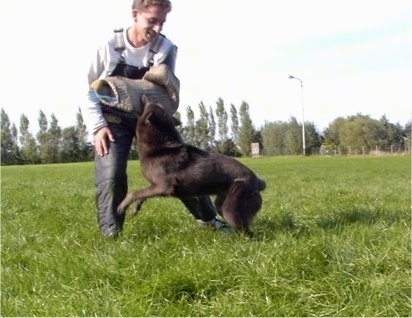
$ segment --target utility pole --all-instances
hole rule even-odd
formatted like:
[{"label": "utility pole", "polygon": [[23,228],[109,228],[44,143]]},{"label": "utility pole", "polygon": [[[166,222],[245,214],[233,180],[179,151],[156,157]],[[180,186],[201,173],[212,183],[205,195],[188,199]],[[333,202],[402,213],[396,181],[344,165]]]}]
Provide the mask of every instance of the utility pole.
[{"label": "utility pole", "polygon": [[299,81],[300,81],[301,87],[301,93],[302,111],[302,136],[303,152],[303,156],[307,155],[306,154],[306,150],[305,133],[305,127],[304,112],[303,93],[303,81],[295,76],[289,75],[289,79],[295,79]]}]

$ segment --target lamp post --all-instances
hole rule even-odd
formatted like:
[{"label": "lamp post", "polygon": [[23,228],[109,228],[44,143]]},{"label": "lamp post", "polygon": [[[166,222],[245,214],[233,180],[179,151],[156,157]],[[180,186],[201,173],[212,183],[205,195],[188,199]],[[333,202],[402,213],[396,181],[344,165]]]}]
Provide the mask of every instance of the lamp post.
[{"label": "lamp post", "polygon": [[305,134],[305,129],[304,112],[303,95],[303,81],[295,76],[289,75],[289,79],[295,79],[299,81],[300,81],[301,86],[302,90],[302,98],[301,96],[302,102],[302,134],[303,152],[303,156],[307,155],[306,154]]}]

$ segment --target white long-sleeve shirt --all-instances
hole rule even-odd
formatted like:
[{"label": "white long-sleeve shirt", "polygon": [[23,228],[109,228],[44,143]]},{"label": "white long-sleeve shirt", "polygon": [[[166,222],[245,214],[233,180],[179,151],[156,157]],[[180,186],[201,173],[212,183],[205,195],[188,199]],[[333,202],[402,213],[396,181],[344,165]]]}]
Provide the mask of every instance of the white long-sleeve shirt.
[{"label": "white long-sleeve shirt", "polygon": [[[86,102],[82,106],[82,112],[85,116],[84,120],[89,132],[93,134],[101,128],[107,125],[106,121],[103,117],[99,100],[94,92],[90,87],[91,83],[98,79],[103,79],[110,76],[118,63],[121,54],[123,54],[124,62],[129,65],[137,67],[147,67],[149,64],[151,42],[142,47],[136,48],[131,45],[127,39],[127,28],[123,32],[123,37],[125,45],[125,49],[122,53],[115,50],[115,40],[114,36],[98,48],[95,55],[92,59],[87,75],[88,85]],[[170,70],[174,73],[177,47],[167,38],[164,38],[157,52],[153,57],[153,65],[155,66],[164,63],[168,64]]]}]

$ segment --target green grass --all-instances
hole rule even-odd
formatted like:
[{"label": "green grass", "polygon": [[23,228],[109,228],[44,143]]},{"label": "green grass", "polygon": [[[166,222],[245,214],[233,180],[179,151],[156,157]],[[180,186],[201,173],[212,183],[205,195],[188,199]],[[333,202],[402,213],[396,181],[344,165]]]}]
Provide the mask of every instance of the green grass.
[{"label": "green grass", "polygon": [[[240,160],[266,180],[268,186],[263,195],[264,204],[252,227],[256,237],[248,239],[236,234],[228,235],[200,228],[178,200],[167,197],[146,202],[139,215],[127,218],[123,235],[116,240],[102,238],[97,228],[94,199],[93,163],[1,167],[1,316],[342,316],[411,316],[411,243],[410,239],[411,215],[411,161],[409,156],[386,157],[278,157]],[[129,183],[131,189],[146,185],[139,172],[138,162],[129,162]]]}]

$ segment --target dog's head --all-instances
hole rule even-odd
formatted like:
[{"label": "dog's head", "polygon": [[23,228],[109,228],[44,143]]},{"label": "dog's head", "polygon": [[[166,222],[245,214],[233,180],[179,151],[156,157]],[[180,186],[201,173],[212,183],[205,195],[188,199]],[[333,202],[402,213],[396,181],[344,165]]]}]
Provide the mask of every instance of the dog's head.
[{"label": "dog's head", "polygon": [[143,111],[138,120],[137,129],[137,134],[140,142],[151,144],[156,144],[160,145],[163,144],[182,143],[181,136],[174,126],[181,125],[180,121],[165,110],[161,104],[151,102],[144,94],[142,98]]}]

